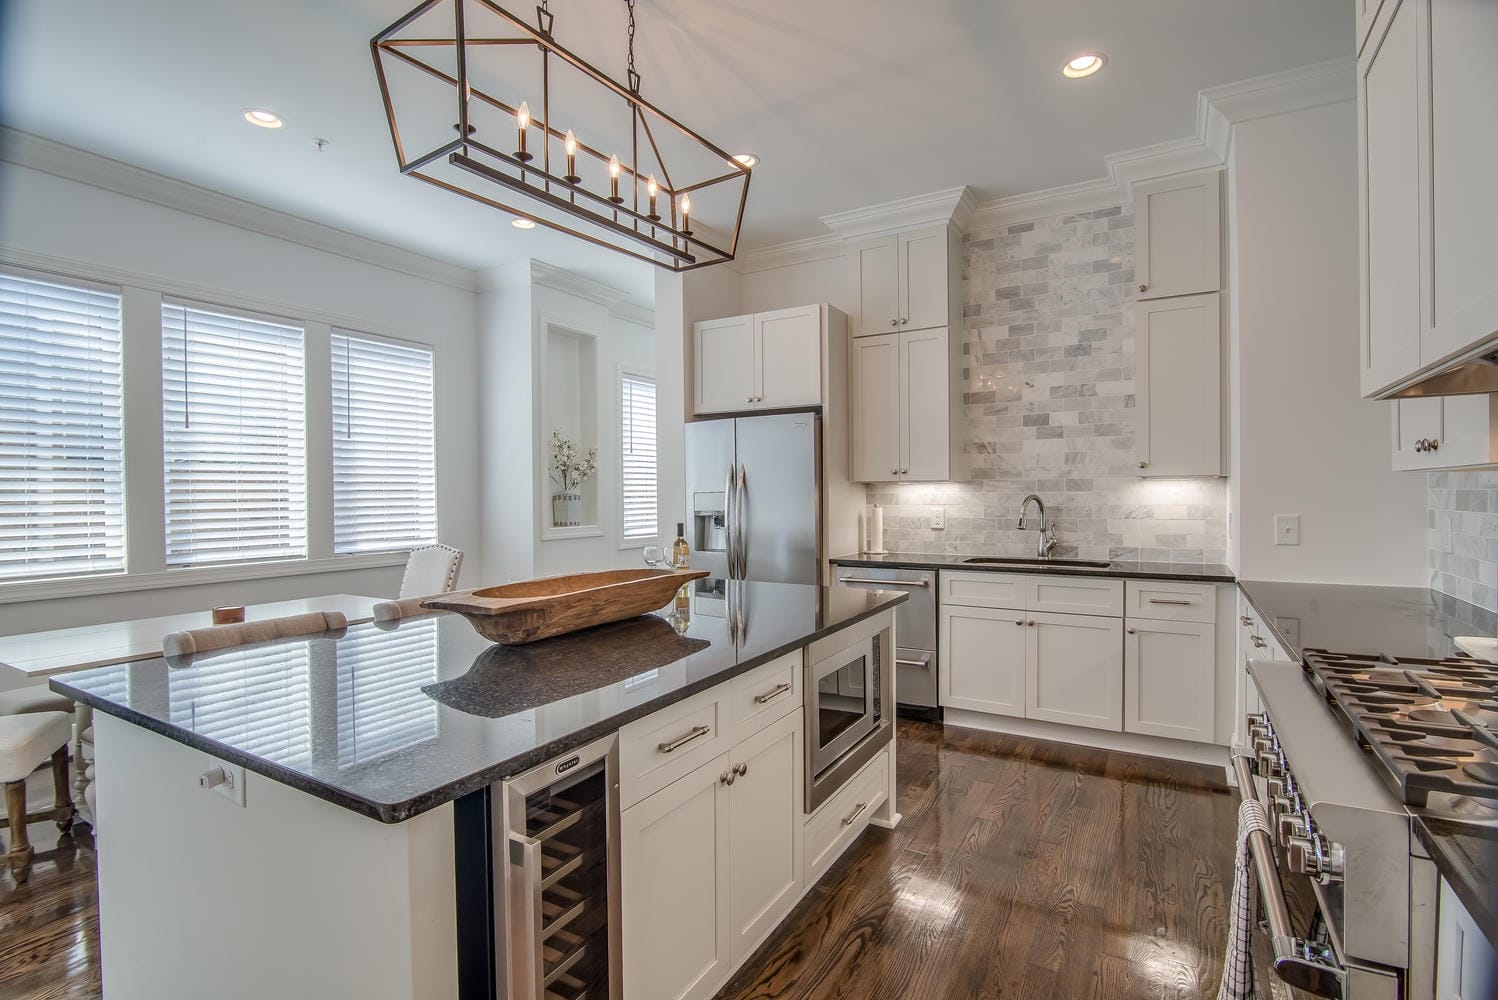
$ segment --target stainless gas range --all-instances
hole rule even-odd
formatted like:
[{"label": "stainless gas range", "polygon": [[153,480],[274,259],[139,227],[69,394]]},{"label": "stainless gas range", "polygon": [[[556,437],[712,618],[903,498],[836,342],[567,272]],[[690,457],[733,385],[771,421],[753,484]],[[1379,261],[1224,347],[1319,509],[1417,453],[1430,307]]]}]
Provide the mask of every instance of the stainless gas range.
[{"label": "stainless gas range", "polygon": [[[1488,727],[1498,727],[1498,667],[1468,659],[1427,660],[1306,650],[1302,664],[1255,662],[1248,666],[1264,712],[1249,718],[1250,747],[1234,749],[1234,764],[1243,793],[1259,795],[1270,816],[1271,835],[1250,840],[1277,976],[1307,994],[1356,1000],[1430,1000],[1434,996],[1438,876],[1433,862],[1414,835],[1412,820],[1418,814],[1498,826],[1498,739]],[[1316,914],[1310,924],[1294,926],[1284,897],[1291,880],[1302,880],[1314,894]]]}]

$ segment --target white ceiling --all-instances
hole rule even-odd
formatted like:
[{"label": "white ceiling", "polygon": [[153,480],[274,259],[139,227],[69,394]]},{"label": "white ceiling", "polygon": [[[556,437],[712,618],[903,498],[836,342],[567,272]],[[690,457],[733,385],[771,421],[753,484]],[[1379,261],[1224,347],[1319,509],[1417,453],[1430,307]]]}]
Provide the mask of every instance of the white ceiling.
[{"label": "white ceiling", "polygon": [[[825,232],[818,216],[967,184],[982,201],[1102,177],[1105,154],[1191,135],[1199,89],[1353,54],[1353,0],[668,0],[639,0],[637,54],[645,96],[728,150],[759,153],[741,245],[754,248]],[[0,122],[290,213],[480,270],[530,254],[625,288],[648,289],[652,269],[545,232],[513,230],[506,215],[398,175],[369,54],[368,39],[411,7],[415,0],[130,0],[34,0],[5,3],[0,33]],[[552,0],[558,41],[622,79],[624,0]],[[1084,49],[1105,51],[1110,63],[1094,78],[1069,82],[1057,72],[1063,60]],[[245,107],[269,107],[287,120],[282,130],[254,129],[239,117]],[[512,11],[529,12],[534,0],[513,0]],[[312,139],[330,140],[320,154]]]}]

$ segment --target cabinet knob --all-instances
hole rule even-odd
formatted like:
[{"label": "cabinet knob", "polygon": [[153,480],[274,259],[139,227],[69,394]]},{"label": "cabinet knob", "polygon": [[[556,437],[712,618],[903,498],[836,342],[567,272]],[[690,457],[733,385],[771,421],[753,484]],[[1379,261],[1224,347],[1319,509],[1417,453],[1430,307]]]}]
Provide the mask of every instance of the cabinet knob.
[{"label": "cabinet knob", "polygon": [[908,322],[907,318],[901,317],[898,322],[902,325],[906,324]]},{"label": "cabinet knob", "polygon": [[1142,469],[1147,468],[1148,462],[1144,461],[1140,461],[1138,464],[1138,468]]},{"label": "cabinet knob", "polygon": [[1430,439],[1427,443],[1427,451],[1437,451],[1439,448],[1439,439]]},{"label": "cabinet knob", "polygon": [[1139,292],[1143,293],[1143,292],[1147,291],[1147,284],[1142,283],[1138,286],[1139,288]]},{"label": "cabinet knob", "polygon": [[902,475],[906,475],[910,471],[906,468],[901,468],[898,472]]},{"label": "cabinet knob", "polygon": [[747,775],[747,764],[743,762],[733,765],[733,770],[739,777],[743,777]]},{"label": "cabinet knob", "polygon": [[1253,627],[1253,621],[1249,617],[1245,616],[1240,616],[1240,621],[1243,626],[1248,627]]},{"label": "cabinet knob", "polygon": [[1033,627],[1037,624],[1034,620],[1029,620],[1027,623],[1028,626]]},{"label": "cabinet knob", "polygon": [[898,320],[893,317],[890,321],[890,326],[893,327],[897,326]]},{"label": "cabinet knob", "polygon": [[736,781],[736,776],[728,771],[724,771],[720,773],[720,783],[731,786]]},{"label": "cabinet knob", "polygon": [[1136,635],[1136,630],[1137,629],[1133,628],[1126,629],[1127,634],[1132,635]]},{"label": "cabinet knob", "polygon": [[1017,626],[1024,626],[1025,624],[1024,619],[1014,621]]},{"label": "cabinet knob", "polygon": [[898,475],[899,471],[897,468],[893,468],[889,470],[891,475]]},{"label": "cabinet knob", "polygon": [[749,396],[751,397],[746,397],[745,403],[752,403],[754,400],[754,396]]}]

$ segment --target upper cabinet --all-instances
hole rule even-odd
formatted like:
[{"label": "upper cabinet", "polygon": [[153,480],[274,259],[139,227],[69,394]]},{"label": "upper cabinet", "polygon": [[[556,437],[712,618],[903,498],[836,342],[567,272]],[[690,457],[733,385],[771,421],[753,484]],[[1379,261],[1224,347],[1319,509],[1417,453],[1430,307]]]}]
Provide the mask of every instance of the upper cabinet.
[{"label": "upper cabinet", "polygon": [[840,337],[846,319],[825,305],[811,305],[700,322],[694,324],[693,411],[697,415],[823,405],[826,368],[823,364],[829,325],[837,325]]},{"label": "upper cabinet", "polygon": [[1498,396],[1488,394],[1400,399],[1393,401],[1392,464],[1395,471],[1426,471],[1468,468],[1498,464]]},{"label": "upper cabinet", "polygon": [[855,268],[859,299],[856,334],[864,335],[944,327],[952,325],[960,276],[959,249],[956,233],[945,223],[871,236],[850,247],[850,256]]},{"label": "upper cabinet", "polygon": [[1221,170],[1209,170],[1138,184],[1134,188],[1136,229],[1134,267],[1139,299],[1152,299],[1219,291],[1221,287]]},{"label": "upper cabinet", "polygon": [[1359,0],[1359,30],[1368,26],[1358,61],[1360,199],[1361,371],[1363,396],[1381,398],[1493,349],[1498,342],[1498,269],[1493,268],[1487,241],[1498,224],[1498,189],[1489,176],[1498,154],[1498,130],[1481,126],[1491,118],[1492,95],[1498,92],[1498,68],[1489,57],[1493,40],[1498,38],[1498,4],[1468,0]]},{"label": "upper cabinet", "polygon": [[1209,170],[1135,185],[1136,360],[1136,461],[1141,477],[1224,476],[1222,367],[1221,170]]},{"label": "upper cabinet", "polygon": [[850,452],[851,479],[856,482],[943,482],[960,480],[965,472],[962,462],[960,352],[946,328],[904,331],[851,338],[849,387],[851,419]]}]

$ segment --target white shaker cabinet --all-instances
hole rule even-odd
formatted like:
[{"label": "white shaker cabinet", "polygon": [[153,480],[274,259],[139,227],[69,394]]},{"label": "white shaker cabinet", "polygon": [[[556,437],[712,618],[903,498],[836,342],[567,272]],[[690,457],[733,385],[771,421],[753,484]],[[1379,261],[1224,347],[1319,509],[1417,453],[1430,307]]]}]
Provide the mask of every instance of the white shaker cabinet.
[{"label": "white shaker cabinet", "polygon": [[730,754],[722,754],[621,813],[621,915],[624,992],[627,1000],[696,1000],[714,995],[731,965],[729,890],[730,788],[720,777],[730,771]]},{"label": "white shaker cabinet", "polygon": [[1498,92],[1498,65],[1490,57],[1498,36],[1498,4],[1479,0],[1359,0],[1359,25],[1369,26],[1358,60],[1360,208],[1361,356],[1362,393],[1366,397],[1390,397],[1401,387],[1456,367],[1498,345],[1498,269],[1491,267],[1490,234],[1498,228],[1498,186],[1492,183],[1491,166],[1498,158],[1498,129],[1483,126],[1492,119],[1492,95]]},{"label": "white shaker cabinet", "polygon": [[1135,243],[1134,268],[1140,300],[1220,291],[1222,285],[1221,268],[1221,170],[1209,170],[1135,185]]},{"label": "white shaker cabinet", "polygon": [[1356,8],[1356,30],[1357,50],[1361,51],[1369,36],[1382,4],[1382,0],[1355,0]]},{"label": "white shaker cabinet", "polygon": [[1498,994],[1498,953],[1488,941],[1481,927],[1462,904],[1449,883],[1442,879],[1440,886],[1437,944],[1436,1000],[1488,1000]]},{"label": "white shaker cabinet", "polygon": [[916,330],[951,326],[956,295],[955,290],[960,279],[957,239],[950,226],[939,224],[868,237],[852,245],[849,252],[854,268],[859,300],[858,335],[863,336],[893,331]]},{"label": "white shaker cabinet", "polygon": [[822,303],[792,308],[698,322],[694,325],[693,412],[698,415],[822,405],[827,381],[823,360],[828,337],[843,338],[847,318]]},{"label": "white shaker cabinet", "polygon": [[1136,306],[1136,458],[1141,477],[1219,476],[1223,474],[1222,421],[1221,316],[1220,294],[1214,293],[1139,302]]},{"label": "white shaker cabinet", "polygon": [[1025,716],[1025,685],[1030,631],[1025,611],[941,604],[939,613],[941,662],[939,673],[941,686],[940,703],[944,707],[971,710],[1016,717]]},{"label": "white shaker cabinet", "polygon": [[1124,649],[1124,731],[1199,742],[1211,742],[1214,734],[1215,690],[1215,624],[1202,622],[1132,619],[1127,622]]},{"label": "white shaker cabinet", "polygon": [[1392,460],[1395,471],[1422,471],[1479,467],[1498,464],[1498,397],[1491,395],[1466,395],[1462,396],[1406,398],[1392,401]]},{"label": "white shaker cabinet", "polygon": [[948,329],[940,328],[850,338],[851,469],[854,482],[951,482],[962,475],[960,444],[960,387],[957,383],[957,365]]},{"label": "white shaker cabinet", "polygon": [[699,322],[694,327],[694,412],[698,414],[739,411],[752,407],[757,382],[754,316],[746,315]]},{"label": "white shaker cabinet", "polygon": [[803,785],[802,748],[799,735],[803,713],[795,711],[738,744],[731,753],[730,770],[735,782],[729,787],[729,850],[730,956],[735,965],[748,955],[800,898],[802,868],[801,841]]},{"label": "white shaker cabinet", "polygon": [[1026,718],[1113,731],[1123,730],[1123,621],[1117,618],[1094,616],[1027,612],[1029,639],[1026,686]]}]

